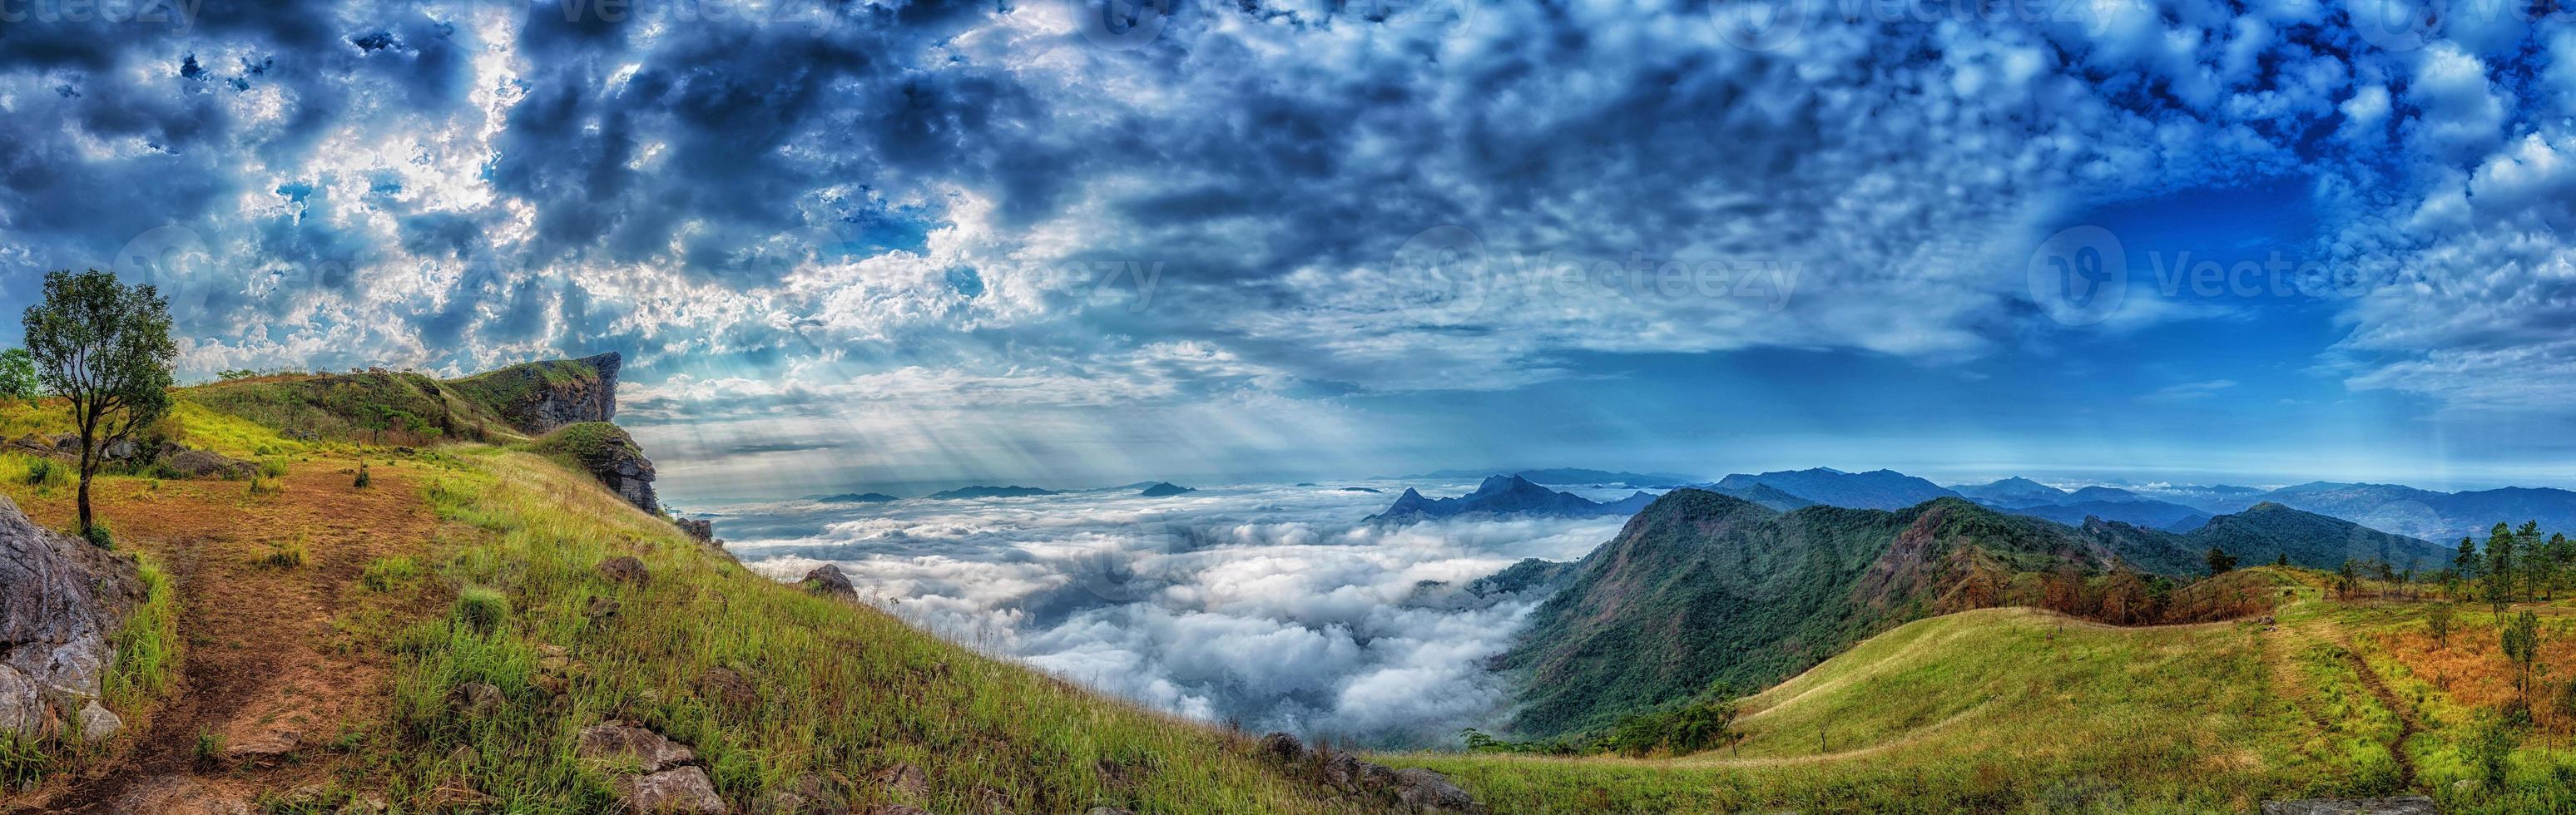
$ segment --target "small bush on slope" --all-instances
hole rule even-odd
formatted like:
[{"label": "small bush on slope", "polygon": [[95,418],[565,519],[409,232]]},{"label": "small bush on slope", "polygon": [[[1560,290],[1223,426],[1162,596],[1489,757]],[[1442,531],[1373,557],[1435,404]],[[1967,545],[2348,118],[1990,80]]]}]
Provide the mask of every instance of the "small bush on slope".
[{"label": "small bush on slope", "polygon": [[[444,517],[486,529],[490,537],[460,546],[439,570],[453,583],[488,587],[506,596],[513,613],[489,633],[442,619],[413,625],[400,638],[394,739],[373,756],[396,799],[419,805],[470,787],[509,811],[592,811],[606,807],[616,770],[576,762],[571,751],[579,728],[613,718],[636,721],[693,747],[721,793],[739,808],[809,772],[854,780],[860,803],[905,803],[941,812],[979,812],[1001,803],[1020,812],[1078,812],[1100,804],[1147,812],[1355,812],[1363,809],[1292,785],[1254,760],[1239,738],[1131,707],[936,640],[872,609],[810,595],[755,575],[599,489],[587,478],[534,455],[484,450],[468,457],[473,466],[431,484],[429,498]],[[490,683],[507,699],[501,710],[479,718],[462,717],[447,702],[451,690],[466,682]],[[917,800],[867,781],[868,774],[901,763],[924,769],[931,789]],[[596,574],[597,563],[629,553],[643,559],[652,576],[640,584],[617,583]],[[706,679],[718,667],[739,672],[753,690],[747,699],[718,692]],[[594,599],[615,601],[617,613],[592,620]],[[561,666],[548,668],[547,646],[566,649]]]}]

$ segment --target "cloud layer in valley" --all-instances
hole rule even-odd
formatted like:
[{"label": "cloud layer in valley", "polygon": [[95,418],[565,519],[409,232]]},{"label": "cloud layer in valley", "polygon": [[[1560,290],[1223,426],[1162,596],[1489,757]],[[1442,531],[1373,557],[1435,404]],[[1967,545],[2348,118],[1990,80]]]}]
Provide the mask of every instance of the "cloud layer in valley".
[{"label": "cloud layer in valley", "polygon": [[1357,525],[1389,496],[1323,487],[1213,487],[1175,497],[1143,498],[1126,489],[1021,499],[909,501],[863,505],[790,502],[718,508],[729,547],[760,573],[792,580],[824,561],[840,565],[872,602],[945,637],[1039,667],[1064,678],[1198,719],[1390,745],[1449,744],[1460,727],[1493,724],[1505,703],[1503,681],[1484,662],[1504,650],[1536,597],[1466,598],[1459,587],[1528,556],[1564,560],[1580,557],[1615,533],[1622,519],[1462,519],[1393,528]]}]

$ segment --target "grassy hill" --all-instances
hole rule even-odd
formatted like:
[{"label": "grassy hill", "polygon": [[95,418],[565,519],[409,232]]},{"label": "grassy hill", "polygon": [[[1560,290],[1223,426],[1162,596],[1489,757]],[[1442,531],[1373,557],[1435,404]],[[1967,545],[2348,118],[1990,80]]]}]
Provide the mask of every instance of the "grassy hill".
[{"label": "grassy hill", "polygon": [[2110,550],[2068,528],[1948,497],[1894,512],[1813,505],[1785,513],[1718,493],[1684,488],[1667,494],[1631,520],[1618,536],[1581,561],[1570,584],[1534,612],[1532,625],[1501,663],[1525,676],[1513,731],[1525,735],[1548,735],[1601,727],[1637,709],[1696,693],[1715,679],[1739,687],[1762,687],[1819,662],[1868,636],[1928,614],[2003,603],[2017,575],[2043,574],[2064,565],[2090,572],[2139,556]]},{"label": "grassy hill", "polygon": [[[638,766],[576,757],[583,727],[628,721],[685,744],[735,812],[776,804],[780,793],[820,790],[857,808],[905,805],[942,813],[1081,812],[1098,805],[1142,812],[1384,812],[1389,802],[1297,780],[1258,758],[1244,736],[1140,709],[935,639],[869,607],[765,580],[542,452],[473,442],[401,450],[373,445],[377,404],[416,416],[440,404],[452,429],[500,418],[461,388],[399,373],[229,382],[186,391],[169,432],[194,444],[260,462],[271,474],[250,482],[103,476],[99,507],[125,547],[166,565],[175,594],[175,667],[167,692],[131,703],[128,730],[113,743],[75,754],[9,753],[0,811],[220,811],[229,801],[277,812],[327,812],[349,803],[383,803],[399,811],[604,812]],[[58,483],[29,483],[30,458],[0,453],[0,488],[44,525],[71,519],[70,492]],[[52,431],[45,407],[0,407],[0,427]],[[617,580],[601,564],[634,557],[647,577]]]}]

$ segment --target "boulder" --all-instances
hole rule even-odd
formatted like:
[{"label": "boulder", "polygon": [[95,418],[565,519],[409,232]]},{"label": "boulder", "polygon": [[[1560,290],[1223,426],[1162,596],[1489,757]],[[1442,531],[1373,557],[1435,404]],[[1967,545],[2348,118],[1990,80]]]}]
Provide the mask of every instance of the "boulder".
[{"label": "boulder", "polygon": [[2430,797],[2410,795],[2376,799],[2320,799],[2264,802],[2261,806],[2261,815],[2438,815],[2439,811]]},{"label": "boulder", "polygon": [[731,709],[738,711],[758,707],[759,697],[756,687],[741,673],[725,667],[712,667],[702,672],[699,682],[703,696]]},{"label": "boulder", "polygon": [[101,695],[103,678],[116,657],[109,639],[143,598],[144,588],[131,559],[33,524],[6,496],[0,496],[0,733],[36,733],[51,724],[73,719],[82,704]]},{"label": "boulder", "polygon": [[650,730],[616,722],[611,722],[583,729],[577,736],[576,755],[580,759],[617,762],[631,761],[647,773],[661,772],[694,761],[694,754],[690,749]]},{"label": "boulder", "polygon": [[1465,791],[1437,772],[1420,768],[1407,768],[1393,772],[1394,789],[1399,800],[1416,811],[1431,813],[1480,813],[1485,810]]},{"label": "boulder", "polygon": [[1284,732],[1271,732],[1260,737],[1256,744],[1257,753],[1263,757],[1284,764],[1293,763],[1302,759],[1306,750],[1296,737]]},{"label": "boulder", "polygon": [[638,558],[631,556],[622,556],[602,562],[597,568],[600,574],[616,582],[641,584],[649,581],[649,572]]},{"label": "boulder", "polygon": [[100,451],[100,456],[109,461],[124,461],[134,458],[137,454],[139,449],[136,443],[128,439],[116,439],[106,443]]},{"label": "boulder", "polygon": [[186,478],[206,478],[239,479],[249,477],[256,469],[249,463],[206,450],[188,449],[162,458],[162,464],[172,471]]},{"label": "boulder", "polygon": [[618,783],[621,811],[635,815],[722,815],[730,810],[727,805],[715,792],[710,779],[701,768],[690,766],[621,779]]},{"label": "boulder", "polygon": [[106,709],[95,700],[90,700],[83,705],[76,718],[81,739],[85,744],[98,744],[114,737],[123,726],[121,718]]},{"label": "boulder", "polygon": [[858,597],[855,588],[842,571],[836,565],[827,563],[816,567],[807,573],[798,584],[813,593],[854,600]]},{"label": "boulder", "polygon": [[686,534],[693,539],[701,543],[714,543],[711,520],[703,519],[691,519],[681,518],[675,520],[675,524]]}]

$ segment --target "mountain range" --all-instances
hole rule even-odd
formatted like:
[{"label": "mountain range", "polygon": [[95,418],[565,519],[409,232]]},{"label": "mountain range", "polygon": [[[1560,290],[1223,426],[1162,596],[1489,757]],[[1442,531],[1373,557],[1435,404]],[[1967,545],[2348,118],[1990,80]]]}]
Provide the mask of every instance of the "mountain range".
[{"label": "mountain range", "polygon": [[1396,478],[1378,478],[1372,480],[1456,480],[1497,475],[1517,476],[1537,484],[1565,486],[1622,486],[1634,488],[1666,488],[1694,483],[1700,480],[1698,476],[1670,473],[1643,473],[1577,468],[1543,468],[1539,469],[1446,469]]},{"label": "mountain range", "polygon": [[1990,605],[2042,605],[2050,574],[2083,574],[2087,592],[2117,592],[2136,585],[2139,598],[2123,599],[2124,614],[2153,615],[2136,607],[2157,596],[2151,582],[2198,576],[2208,548],[2221,547],[2249,565],[2284,557],[2294,564],[2333,569],[2349,557],[2378,557],[2398,564],[2447,552],[2439,546],[2268,502],[2215,520],[2185,534],[2095,518],[2077,527],[2054,523],[1947,495],[1893,511],[1813,505],[1785,512],[1707,490],[1684,487],[1658,498],[1633,517],[1616,537],[1564,571],[1521,563],[1495,581],[1541,576],[1564,584],[1538,606],[1517,645],[1496,661],[1520,687],[1513,731],[1542,736],[1599,728],[1627,713],[1700,692],[1712,679],[1743,688],[1762,687],[1823,660],[1863,638],[1922,616]]},{"label": "mountain range", "polygon": [[1487,477],[1474,492],[1456,498],[1429,498],[1409,487],[1384,511],[1365,519],[1376,522],[1427,520],[1465,515],[1527,515],[1565,517],[1632,514],[1655,500],[1655,495],[1640,491],[1618,501],[1598,502],[1569,493],[1550,490],[1518,475],[1497,475]]},{"label": "mountain range", "polygon": [[965,487],[933,493],[925,497],[932,499],[965,499],[1011,497],[1026,497],[1056,495],[1061,493],[1055,490],[1017,486],[996,487],[979,485]]}]

